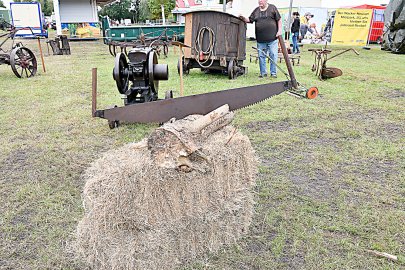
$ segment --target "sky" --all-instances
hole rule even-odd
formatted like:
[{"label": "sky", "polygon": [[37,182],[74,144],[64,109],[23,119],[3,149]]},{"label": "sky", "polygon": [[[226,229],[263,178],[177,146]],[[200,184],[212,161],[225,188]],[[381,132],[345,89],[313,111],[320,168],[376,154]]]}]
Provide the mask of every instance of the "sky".
[{"label": "sky", "polygon": [[[335,8],[343,6],[353,6],[365,4],[377,5],[384,4],[388,4],[390,0],[322,0],[322,6],[324,7]],[[9,7],[9,2],[14,2],[11,0],[3,0],[3,4],[4,3],[6,7]],[[290,1],[286,0],[286,3]]]}]

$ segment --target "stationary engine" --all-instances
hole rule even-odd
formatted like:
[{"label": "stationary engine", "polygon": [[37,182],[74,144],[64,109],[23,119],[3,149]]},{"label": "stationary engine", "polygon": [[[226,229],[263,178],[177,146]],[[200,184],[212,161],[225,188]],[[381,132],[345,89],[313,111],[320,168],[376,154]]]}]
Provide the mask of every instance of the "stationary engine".
[{"label": "stationary engine", "polygon": [[157,55],[153,49],[149,48],[133,48],[128,54],[128,62],[125,53],[119,53],[116,55],[115,64],[113,71],[113,77],[116,82],[118,90],[121,94],[125,95],[124,102],[125,105],[155,101],[158,99],[158,92],[159,80],[168,80],[168,64],[158,64]]}]

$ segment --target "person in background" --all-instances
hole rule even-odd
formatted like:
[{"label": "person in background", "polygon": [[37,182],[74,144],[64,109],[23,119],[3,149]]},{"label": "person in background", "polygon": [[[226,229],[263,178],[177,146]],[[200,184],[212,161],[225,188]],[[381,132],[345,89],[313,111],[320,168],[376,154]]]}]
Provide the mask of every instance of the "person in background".
[{"label": "person in background", "polygon": [[307,32],[310,31],[312,34],[312,30],[309,26],[309,20],[315,16],[309,12],[306,12],[304,16],[301,18],[300,27],[300,40],[304,39]]},{"label": "person in background", "polygon": [[294,20],[291,27],[292,38],[293,46],[293,54],[300,53],[299,47],[298,44],[299,33],[300,27],[300,23],[299,12],[293,12],[293,16]]},{"label": "person in background", "polygon": [[248,19],[242,15],[238,17],[247,23],[251,23],[255,22],[255,33],[257,42],[257,46],[259,54],[259,61],[260,73],[259,78],[267,77],[266,58],[265,54],[269,54],[269,55],[272,60],[270,64],[270,73],[272,78],[277,78],[277,72],[276,65],[278,54],[278,36],[280,36],[282,27],[281,17],[277,8],[273,5],[267,3],[267,0],[258,0],[258,7],[254,9]]}]

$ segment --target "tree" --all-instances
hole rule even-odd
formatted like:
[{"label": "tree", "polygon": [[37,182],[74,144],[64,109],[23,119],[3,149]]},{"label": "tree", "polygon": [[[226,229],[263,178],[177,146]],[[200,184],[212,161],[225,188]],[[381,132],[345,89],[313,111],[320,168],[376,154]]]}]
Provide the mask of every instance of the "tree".
[{"label": "tree", "polygon": [[130,11],[131,4],[131,0],[121,0],[120,3],[115,3],[108,5],[104,6],[100,12],[100,16],[107,16],[112,19],[115,20],[119,20],[124,19],[133,18],[133,15]]},{"label": "tree", "polygon": [[42,10],[45,16],[51,16],[54,10],[53,7],[53,3],[52,1],[44,0],[42,1],[40,1],[42,6]]},{"label": "tree", "polygon": [[168,17],[168,14],[171,14],[171,9],[172,11],[175,7],[175,0],[148,0],[148,4],[152,19],[158,19],[162,18],[161,9],[161,5],[163,5],[165,9],[165,17]]},{"label": "tree", "polygon": [[139,12],[139,21],[147,21],[145,20],[150,19],[151,15],[148,4],[148,0],[141,0],[140,2],[139,9],[138,14]]}]

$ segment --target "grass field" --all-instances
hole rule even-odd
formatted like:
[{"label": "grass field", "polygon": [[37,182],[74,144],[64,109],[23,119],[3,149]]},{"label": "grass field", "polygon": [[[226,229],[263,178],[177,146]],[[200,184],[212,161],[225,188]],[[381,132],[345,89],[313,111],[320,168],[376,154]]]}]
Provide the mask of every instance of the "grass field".
[{"label": "grass field", "polygon": [[[311,71],[313,57],[307,50],[312,45],[304,45],[300,66],[294,66],[297,78],[303,85],[319,87],[320,97],[314,100],[299,99],[283,94],[256,105],[237,111],[234,124],[249,136],[260,160],[260,171],[255,192],[255,215],[249,234],[236,245],[226,247],[218,253],[191,264],[186,269],[405,269],[405,56],[382,51],[375,47],[368,51],[358,48],[360,56],[348,53],[331,61],[328,65],[341,68],[344,76],[320,82]],[[46,74],[39,65],[38,75],[29,79],[17,79],[7,64],[0,67],[0,269],[83,269],[81,262],[75,260],[69,247],[75,227],[83,214],[81,194],[84,184],[81,173],[105,151],[142,138],[157,125],[125,125],[111,131],[104,119],[91,119],[91,68],[98,67],[99,109],[122,104],[112,76],[114,61],[106,46],[98,42],[71,42],[72,56],[48,56],[44,45]],[[269,78],[258,79],[258,64],[248,62],[253,43],[249,43],[247,57],[248,74],[230,82],[226,76],[205,74],[194,68],[184,80],[186,95],[277,81]],[[178,97],[179,89],[179,78],[177,74],[177,57],[171,47],[169,57],[159,59],[160,63],[169,63],[169,81],[160,82],[160,95],[171,88]],[[386,252],[398,256],[399,260],[394,262],[371,255],[368,249]],[[35,52],[40,62],[37,43],[32,41],[22,41]],[[285,80],[280,72],[278,80]]]}]

